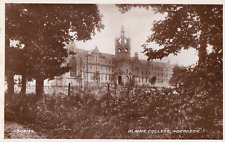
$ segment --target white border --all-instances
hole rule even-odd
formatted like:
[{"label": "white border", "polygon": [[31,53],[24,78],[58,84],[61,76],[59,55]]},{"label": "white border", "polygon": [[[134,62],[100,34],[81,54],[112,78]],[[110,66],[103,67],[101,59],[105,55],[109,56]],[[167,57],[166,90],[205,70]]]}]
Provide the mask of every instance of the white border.
[{"label": "white border", "polygon": [[[133,141],[138,142],[159,141],[157,142],[166,141],[166,142],[181,141],[185,142],[194,141],[202,142],[209,141],[217,141],[219,142],[225,140],[224,136],[225,132],[225,127],[223,124],[223,140],[175,140],[153,139],[143,140],[117,139],[113,140],[113,139],[64,139],[4,139],[4,118],[3,120],[4,112],[4,63],[5,57],[4,59],[5,52],[4,54],[5,40],[4,41],[5,33],[5,3],[58,3],[64,3],[68,4],[77,3],[75,4],[83,3],[87,3],[108,4],[127,4],[131,3],[136,4],[185,4],[223,4],[223,35],[225,30],[224,23],[224,14],[225,16],[224,7],[225,1],[223,0],[190,0],[186,1],[182,0],[133,0],[0,0],[0,91],[1,95],[0,102],[0,141],[2,140],[5,142],[15,142],[19,141],[24,142],[36,141],[37,142],[42,141],[46,141],[50,142],[54,141],[58,142],[65,141],[85,141],[89,142],[94,141],[105,141],[103,142],[120,141],[124,142]],[[223,87],[223,98],[224,96],[224,89],[225,87]],[[225,102],[223,100],[223,106],[225,106]],[[224,82],[225,76],[224,78],[223,76],[223,84]],[[225,44],[223,41],[223,48]],[[223,108],[223,115],[224,113],[225,112]],[[223,65],[223,69],[224,71],[224,67]],[[224,118],[223,116],[223,120],[224,122]],[[224,37],[223,40],[224,42]]]}]

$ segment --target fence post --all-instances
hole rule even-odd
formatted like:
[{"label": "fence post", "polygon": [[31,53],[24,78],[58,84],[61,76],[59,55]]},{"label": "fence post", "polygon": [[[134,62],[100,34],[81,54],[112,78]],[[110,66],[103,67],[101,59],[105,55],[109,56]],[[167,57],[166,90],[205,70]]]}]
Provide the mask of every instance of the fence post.
[{"label": "fence post", "polygon": [[70,96],[70,82],[68,85],[68,96]]}]

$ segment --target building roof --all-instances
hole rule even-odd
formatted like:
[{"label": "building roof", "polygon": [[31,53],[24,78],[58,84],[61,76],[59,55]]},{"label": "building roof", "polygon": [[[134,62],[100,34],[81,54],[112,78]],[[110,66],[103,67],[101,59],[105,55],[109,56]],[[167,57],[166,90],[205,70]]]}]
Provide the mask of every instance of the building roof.
[{"label": "building roof", "polygon": [[[87,56],[87,55],[91,56],[92,53],[98,54],[102,57],[106,59],[110,60],[115,58],[115,55],[106,53],[101,53],[98,48],[97,46],[92,50],[86,50],[77,48],[74,41],[70,41],[68,45],[66,45],[66,48],[70,51],[72,51],[79,56]],[[174,65],[167,63],[160,62],[154,61],[149,61],[141,59],[138,59],[134,57],[130,57],[130,59],[128,60],[134,61],[136,60],[143,65],[150,64],[154,66],[160,66],[158,67],[165,66],[174,66]]]}]

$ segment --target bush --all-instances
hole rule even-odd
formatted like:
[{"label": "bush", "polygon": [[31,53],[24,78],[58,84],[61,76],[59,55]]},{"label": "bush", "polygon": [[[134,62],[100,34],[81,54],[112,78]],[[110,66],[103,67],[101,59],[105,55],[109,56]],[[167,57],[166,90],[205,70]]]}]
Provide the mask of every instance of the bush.
[{"label": "bush", "polygon": [[[94,94],[74,94],[70,96],[63,97],[58,96],[56,97],[44,96],[38,100],[32,95],[22,96],[16,95],[16,101],[10,105],[6,105],[6,120],[12,120],[32,126],[36,130],[50,138],[72,138],[74,139],[79,138],[83,139],[96,138],[112,139],[116,138],[139,139],[145,139],[149,138],[158,139],[172,139],[202,139],[206,138],[215,139],[222,139],[222,125],[218,124],[219,117],[213,111],[216,109],[211,109],[215,106],[214,102],[209,105],[203,104],[207,101],[207,97],[203,95],[203,93],[190,97],[189,95],[183,94],[178,90],[169,88],[164,88],[159,90],[156,88],[144,88],[146,89],[128,90],[124,89],[121,93],[124,94],[117,97],[112,93],[107,93],[97,100]],[[171,130],[196,129],[201,131],[201,133],[193,134],[176,133],[168,134],[158,134],[128,133],[128,130],[136,130],[134,129],[153,130]],[[6,99],[10,100],[7,95]],[[11,117],[17,116],[16,119]],[[218,107],[219,111],[222,108]]]}]

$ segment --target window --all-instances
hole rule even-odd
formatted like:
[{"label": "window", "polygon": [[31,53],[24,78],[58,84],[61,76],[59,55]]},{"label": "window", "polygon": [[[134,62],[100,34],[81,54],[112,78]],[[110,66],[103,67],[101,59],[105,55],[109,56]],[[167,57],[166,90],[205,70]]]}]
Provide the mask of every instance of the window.
[{"label": "window", "polygon": [[105,80],[107,80],[107,75],[105,75]]},{"label": "window", "polygon": [[125,50],[126,54],[128,51],[127,47]]},{"label": "window", "polygon": [[163,77],[163,73],[162,72],[161,77]]},{"label": "window", "polygon": [[121,52],[121,49],[118,49],[118,52]]},{"label": "window", "polygon": [[95,56],[95,62],[98,62],[98,56]]}]

